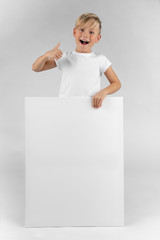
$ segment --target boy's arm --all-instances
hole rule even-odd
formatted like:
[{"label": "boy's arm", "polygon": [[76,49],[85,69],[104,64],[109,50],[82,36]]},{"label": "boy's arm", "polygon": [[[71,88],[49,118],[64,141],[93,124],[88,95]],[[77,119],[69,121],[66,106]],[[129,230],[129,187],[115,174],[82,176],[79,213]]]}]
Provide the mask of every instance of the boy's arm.
[{"label": "boy's arm", "polygon": [[105,97],[109,94],[111,94],[117,91],[121,88],[121,83],[117,76],[113,70],[111,66],[104,72],[104,74],[108,80],[109,80],[110,84],[109,86],[101,90],[92,97],[92,106],[96,108],[98,108],[102,106],[102,103]]},{"label": "boy's arm", "polygon": [[58,43],[53,49],[47,52],[43,55],[38,58],[32,65],[32,70],[36,72],[38,72],[46,70],[53,68],[55,68],[57,66],[55,61],[53,60],[55,59],[57,60],[62,57],[63,53],[59,48],[60,43]]},{"label": "boy's arm", "polygon": [[50,69],[56,67],[56,65],[55,61],[50,59],[44,54],[45,55],[40,56],[32,65],[32,70],[36,72],[38,72]]},{"label": "boy's arm", "polygon": [[104,93],[106,93],[106,95],[111,94],[117,91],[121,88],[121,83],[114,71],[111,66],[104,72],[104,74],[108,80],[109,80],[110,84],[109,86],[103,89]]}]

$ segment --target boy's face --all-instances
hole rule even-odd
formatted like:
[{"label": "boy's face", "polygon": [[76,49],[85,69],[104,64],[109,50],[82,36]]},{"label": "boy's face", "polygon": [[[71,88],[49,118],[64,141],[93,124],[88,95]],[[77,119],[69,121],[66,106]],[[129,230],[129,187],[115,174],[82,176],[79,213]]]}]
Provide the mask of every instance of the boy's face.
[{"label": "boy's face", "polygon": [[98,26],[94,27],[90,26],[86,26],[84,27],[78,27],[76,30],[74,27],[73,32],[73,36],[75,37],[76,45],[76,50],[74,51],[85,53],[90,53],[94,44],[98,42],[100,40],[101,36],[99,33],[99,29]]}]

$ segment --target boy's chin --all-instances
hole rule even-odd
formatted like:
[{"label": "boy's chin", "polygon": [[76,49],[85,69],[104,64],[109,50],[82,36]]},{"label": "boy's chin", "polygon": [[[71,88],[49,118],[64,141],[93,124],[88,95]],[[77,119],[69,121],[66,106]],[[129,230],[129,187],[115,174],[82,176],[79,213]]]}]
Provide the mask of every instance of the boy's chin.
[{"label": "boy's chin", "polygon": [[79,45],[81,48],[85,48],[89,49],[90,47],[88,44],[84,45],[80,43]]}]

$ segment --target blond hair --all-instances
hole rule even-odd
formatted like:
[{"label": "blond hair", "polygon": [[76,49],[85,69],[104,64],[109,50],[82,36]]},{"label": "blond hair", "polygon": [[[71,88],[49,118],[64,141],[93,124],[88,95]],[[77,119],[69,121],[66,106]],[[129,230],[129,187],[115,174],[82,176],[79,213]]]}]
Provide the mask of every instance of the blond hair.
[{"label": "blond hair", "polygon": [[75,27],[76,29],[80,27],[81,26],[85,27],[90,22],[89,26],[96,27],[98,25],[99,30],[99,34],[97,35],[101,34],[101,22],[99,18],[96,14],[92,13],[84,13],[82,14],[78,17],[78,18],[75,23]]}]

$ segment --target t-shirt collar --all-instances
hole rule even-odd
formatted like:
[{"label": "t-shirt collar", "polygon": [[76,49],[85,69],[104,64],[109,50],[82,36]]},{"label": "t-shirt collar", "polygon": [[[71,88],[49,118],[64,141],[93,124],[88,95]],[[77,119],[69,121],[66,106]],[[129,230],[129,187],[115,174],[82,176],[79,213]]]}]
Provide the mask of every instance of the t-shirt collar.
[{"label": "t-shirt collar", "polygon": [[94,55],[94,53],[93,52],[89,53],[84,53],[76,52],[74,49],[73,53],[77,55],[82,56],[89,57]]}]

